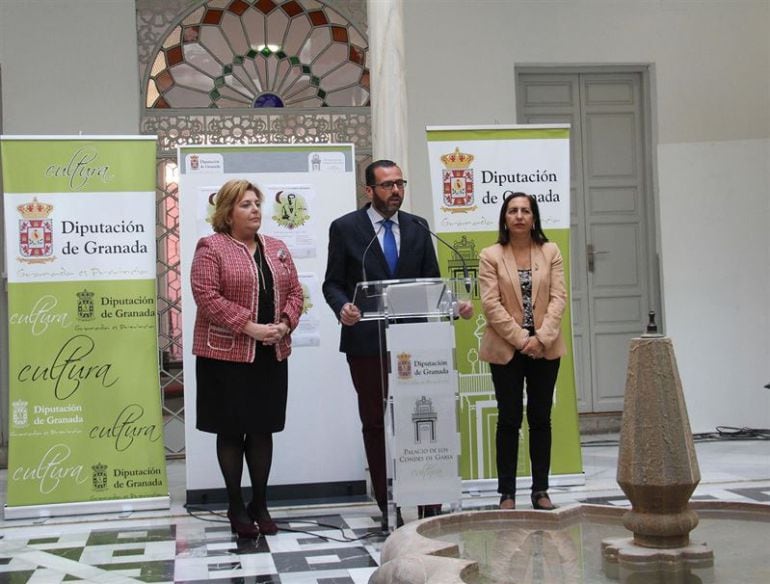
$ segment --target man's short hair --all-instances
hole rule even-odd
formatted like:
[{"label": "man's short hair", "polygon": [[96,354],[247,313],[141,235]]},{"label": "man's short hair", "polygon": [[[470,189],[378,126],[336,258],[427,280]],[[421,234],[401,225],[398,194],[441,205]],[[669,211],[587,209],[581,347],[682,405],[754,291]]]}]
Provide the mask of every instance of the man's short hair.
[{"label": "man's short hair", "polygon": [[366,167],[365,172],[366,185],[371,187],[375,185],[375,170],[378,168],[389,168],[397,166],[395,162],[386,159],[381,159],[383,160],[378,160],[371,163]]}]

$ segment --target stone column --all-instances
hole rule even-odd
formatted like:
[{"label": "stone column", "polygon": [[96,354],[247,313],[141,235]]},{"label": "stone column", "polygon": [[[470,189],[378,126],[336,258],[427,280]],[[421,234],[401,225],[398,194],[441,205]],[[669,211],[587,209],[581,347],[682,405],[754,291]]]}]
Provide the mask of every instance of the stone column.
[{"label": "stone column", "polygon": [[707,545],[690,542],[689,533],[698,525],[698,516],[689,506],[689,499],[701,479],[672,342],[669,338],[659,335],[651,312],[647,333],[631,340],[620,437],[617,480],[633,507],[623,517],[624,526],[633,532],[633,538],[609,538],[602,542],[603,569],[606,575],[625,584],[648,582],[713,582],[713,551]]},{"label": "stone column", "polygon": [[[373,160],[383,159],[391,159],[400,166],[405,177],[409,178],[408,165],[407,106],[403,22],[403,0],[367,0],[371,91],[372,146]],[[410,197],[406,196],[403,207],[409,208]]]},{"label": "stone column", "polygon": [[688,507],[688,500],[701,479],[672,343],[669,338],[658,335],[646,335],[631,340],[620,440],[617,480],[633,507],[624,517],[624,526],[633,532],[635,545],[650,548],[672,548],[689,546],[689,533],[698,523],[697,514]]}]

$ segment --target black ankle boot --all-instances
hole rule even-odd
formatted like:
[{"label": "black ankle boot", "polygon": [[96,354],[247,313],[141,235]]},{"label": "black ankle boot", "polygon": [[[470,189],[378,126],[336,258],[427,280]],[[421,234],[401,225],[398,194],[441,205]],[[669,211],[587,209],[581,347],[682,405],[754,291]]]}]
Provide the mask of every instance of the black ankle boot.
[{"label": "black ankle boot", "polygon": [[531,498],[532,504],[534,509],[539,510],[552,510],[556,509],[556,508],[551,501],[549,496],[546,491],[538,491],[532,493]]}]

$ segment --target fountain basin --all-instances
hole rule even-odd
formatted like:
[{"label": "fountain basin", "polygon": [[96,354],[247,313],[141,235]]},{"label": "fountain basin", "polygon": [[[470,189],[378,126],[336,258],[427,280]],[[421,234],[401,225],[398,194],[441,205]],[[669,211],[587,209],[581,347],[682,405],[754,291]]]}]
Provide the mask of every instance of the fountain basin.
[{"label": "fountain basin", "polygon": [[[493,584],[505,582],[560,583],[583,582],[597,584],[629,581],[628,566],[609,566],[601,543],[612,538],[626,538],[632,534],[623,527],[622,516],[629,509],[596,505],[569,505],[552,512],[523,510],[519,511],[468,511],[426,519],[408,524],[394,532],[384,544],[381,554],[381,566],[371,577],[370,584],[418,583],[433,584]],[[682,567],[669,561],[666,550],[650,550],[660,555],[659,571],[651,571],[649,565],[632,575],[634,582],[698,582],[758,584],[770,582],[770,558],[767,541],[770,525],[770,505],[712,501],[692,501],[689,506],[700,516],[700,524],[690,533],[691,545],[706,544],[714,553],[713,566],[707,563]]]}]

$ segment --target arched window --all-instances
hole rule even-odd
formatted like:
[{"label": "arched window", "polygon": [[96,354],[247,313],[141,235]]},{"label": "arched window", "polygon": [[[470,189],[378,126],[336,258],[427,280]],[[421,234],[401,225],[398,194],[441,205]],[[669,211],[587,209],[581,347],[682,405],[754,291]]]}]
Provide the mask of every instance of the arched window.
[{"label": "arched window", "polygon": [[145,107],[150,108],[279,108],[357,107],[369,105],[369,72],[367,66],[367,41],[353,24],[327,5],[311,0],[222,0],[209,2],[193,10],[167,35],[152,64],[145,92]]}]

